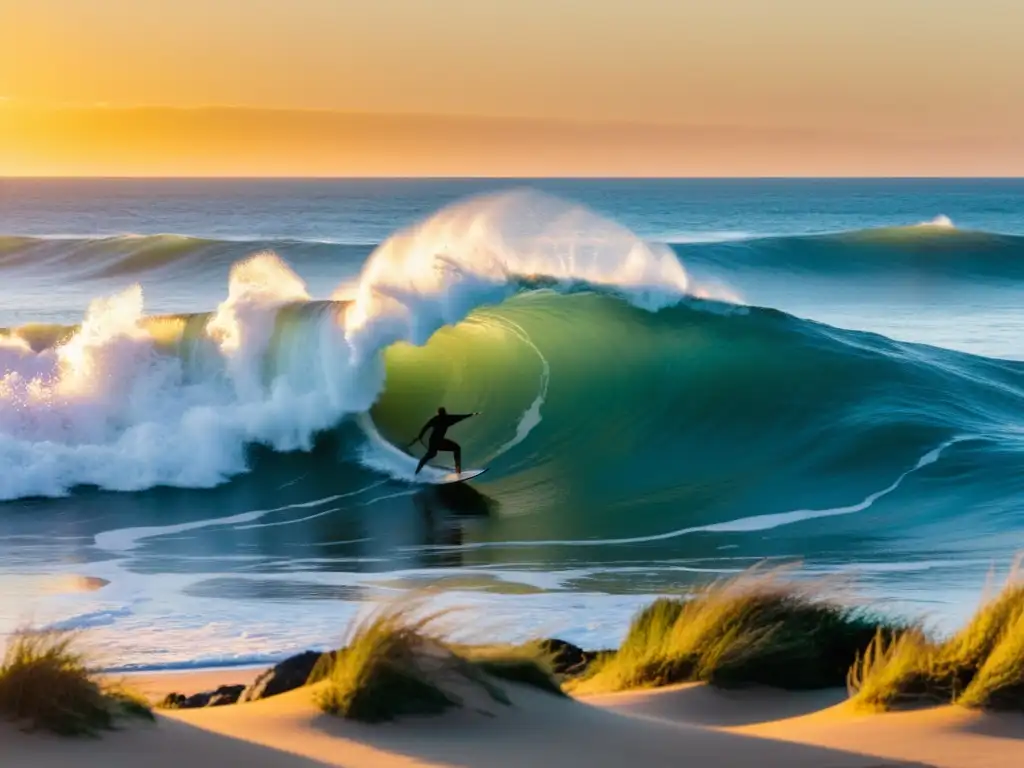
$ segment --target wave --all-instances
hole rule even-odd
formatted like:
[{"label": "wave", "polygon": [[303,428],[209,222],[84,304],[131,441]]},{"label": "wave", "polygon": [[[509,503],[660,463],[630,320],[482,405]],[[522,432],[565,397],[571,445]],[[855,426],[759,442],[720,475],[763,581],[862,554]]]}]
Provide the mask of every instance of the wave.
[{"label": "wave", "polygon": [[254,445],[280,453],[314,451],[322,434],[340,433],[345,449],[331,460],[356,463],[366,473],[400,482],[428,481],[440,468],[413,478],[415,458],[398,449],[441,402],[454,411],[483,411],[487,416],[459,427],[467,461],[492,467],[488,477],[525,498],[555,486],[582,488],[606,504],[625,499],[686,500],[692,510],[741,501],[769,486],[830,496],[822,477],[852,476],[875,488],[888,488],[937,448],[973,434],[987,441],[1023,428],[1024,366],[834,328],[739,302],[694,280],[671,247],[647,243],[611,221],[548,196],[516,193],[474,199],[447,208],[377,247],[354,279],[338,287],[330,299],[313,299],[296,273],[274,252],[258,253],[231,266],[226,298],[211,312],[147,317],[139,285],[93,302],[80,326],[28,325],[0,333],[0,460],[14,469],[0,477],[0,499],[63,495],[83,485],[128,492],[160,486],[209,488],[250,470]]},{"label": "wave", "polygon": [[9,276],[69,280],[99,280],[123,278],[155,278],[180,277],[189,281],[215,273],[226,273],[234,263],[256,252],[264,251],[287,253],[290,262],[296,266],[345,263],[358,265],[373,248],[361,243],[340,243],[325,241],[277,239],[223,240],[172,234],[152,235],[125,235],[110,237],[40,237],[0,236],[0,272]]},{"label": "wave", "polygon": [[912,225],[819,234],[754,237],[738,240],[696,244],[674,243],[675,249],[688,264],[704,265],[730,272],[751,270],[786,274],[831,277],[847,276],[882,277],[900,275],[958,280],[968,288],[972,281],[1003,282],[1024,280],[1024,235],[992,233],[958,228],[947,216],[940,215],[931,220]]},{"label": "wave", "polygon": [[[1024,278],[1024,236],[960,229],[944,214],[930,220],[908,225],[816,234],[760,235],[738,231],[729,231],[667,236],[664,240],[677,257],[689,265],[737,271],[754,270],[832,276],[908,273],[957,279],[1016,280]],[[202,277],[227,275],[232,265],[258,251],[286,255],[290,265],[303,273],[316,274],[327,268],[347,267],[354,275],[372,251],[394,246],[394,239],[382,245],[326,239],[217,239],[178,234],[154,234],[90,238],[67,236],[38,237],[0,236],[0,272],[12,277],[71,280],[180,279],[184,284]],[[551,198],[527,193],[511,193],[501,198],[531,198],[540,206],[551,205]],[[581,243],[589,236],[580,232]],[[606,221],[597,231],[612,224]]]},{"label": "wave", "polygon": [[[665,531],[716,532],[759,511],[764,527],[861,511],[921,475],[957,478],[965,490],[992,485],[964,467],[963,451],[980,453],[977,473],[1002,472],[1020,458],[1021,442],[1012,436],[1024,426],[1024,365],[894,341],[881,336],[832,328],[767,308],[730,308],[691,301],[649,313],[599,292],[575,296],[529,294],[475,314],[467,321],[436,335],[426,346],[389,350],[387,386],[370,412],[375,426],[389,444],[403,443],[439,402],[488,415],[459,429],[466,454],[493,468],[489,476],[516,508],[547,508],[553,495],[560,511],[587,509],[585,523],[565,521],[547,533],[589,532],[592,543],[642,543],[667,539]],[[504,452],[509,435],[541,393],[544,402],[526,440]],[[510,320],[527,335],[539,356],[502,326]],[[608,517],[624,507],[638,511],[615,521]]]},{"label": "wave", "polygon": [[590,212],[546,196],[516,193],[471,200],[451,207],[383,243],[365,263],[357,280],[340,287],[330,301],[313,301],[301,279],[274,253],[257,254],[231,267],[227,297],[213,313],[146,318],[139,285],[92,303],[80,327],[31,326],[0,335],[0,457],[19,470],[0,480],[0,498],[62,494],[81,484],[116,490],[137,490],[160,485],[211,487],[246,469],[246,447],[261,443],[279,451],[310,450],[316,435],[370,408],[385,385],[384,350],[399,343],[423,345],[440,327],[457,323],[478,307],[498,304],[522,292],[541,290],[572,293],[599,288],[652,312],[699,292],[670,248],[645,243],[625,229]]}]

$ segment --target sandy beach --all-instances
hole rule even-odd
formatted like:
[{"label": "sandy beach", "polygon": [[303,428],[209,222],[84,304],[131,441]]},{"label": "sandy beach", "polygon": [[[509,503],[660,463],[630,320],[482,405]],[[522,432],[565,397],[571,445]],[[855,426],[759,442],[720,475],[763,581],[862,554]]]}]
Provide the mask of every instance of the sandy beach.
[{"label": "sandy beach", "polygon": [[[78,766],[114,767],[136,765],[143,759],[151,766],[323,766],[368,767],[455,766],[474,767],[540,765],[579,766],[674,766],[682,764],[769,768],[876,768],[905,765],[945,768],[1000,768],[1024,762],[1024,715],[986,715],[952,707],[897,714],[865,715],[848,710],[842,691],[791,693],[770,690],[720,691],[699,684],[570,700],[510,684],[511,707],[489,702],[435,717],[408,718],[384,725],[365,725],[326,715],[314,705],[309,687],[257,702],[198,710],[158,711],[156,724],[129,724],[96,740],[75,740],[40,734],[23,734],[6,725],[0,728],[4,768]],[[250,682],[255,670],[231,669],[130,676],[131,686],[155,699],[171,691],[195,691],[221,684]]]}]

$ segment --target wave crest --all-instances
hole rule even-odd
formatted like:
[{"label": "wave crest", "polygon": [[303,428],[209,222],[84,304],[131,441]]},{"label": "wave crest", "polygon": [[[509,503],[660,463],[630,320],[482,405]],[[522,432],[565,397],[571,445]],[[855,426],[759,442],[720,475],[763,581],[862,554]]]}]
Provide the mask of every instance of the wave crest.
[{"label": "wave crest", "polygon": [[917,226],[930,228],[952,230],[957,228],[949,217],[943,214],[941,214],[929,221],[918,224]]},{"label": "wave crest", "polygon": [[522,192],[471,200],[445,209],[423,223],[389,239],[373,253],[353,286],[351,301],[312,301],[302,280],[275,253],[260,253],[234,265],[230,272],[227,297],[212,314],[145,318],[140,286],[94,302],[80,328],[47,330],[51,345],[38,348],[39,334],[8,333],[0,338],[5,374],[0,387],[0,461],[19,469],[0,478],[0,499],[63,494],[81,484],[116,490],[137,490],[159,485],[209,487],[247,469],[246,446],[257,442],[281,451],[311,448],[315,436],[349,415],[366,412],[384,389],[384,351],[399,341],[422,346],[440,327],[460,322],[474,310],[539,287],[566,292],[602,287],[651,312],[680,301],[694,288],[675,254],[666,246],[645,243],[628,230],[589,211],[544,195]]},{"label": "wave crest", "polygon": [[439,326],[459,321],[475,307],[499,303],[520,290],[521,281],[547,280],[554,286],[581,283],[612,287],[623,292],[633,304],[653,311],[674,303],[691,291],[690,279],[675,253],[666,245],[645,242],[625,228],[586,209],[540,193],[521,191],[471,199],[443,210],[425,222],[391,238],[373,253],[362,271],[345,323],[351,334],[359,334],[374,326],[397,327],[403,338],[421,345]]}]

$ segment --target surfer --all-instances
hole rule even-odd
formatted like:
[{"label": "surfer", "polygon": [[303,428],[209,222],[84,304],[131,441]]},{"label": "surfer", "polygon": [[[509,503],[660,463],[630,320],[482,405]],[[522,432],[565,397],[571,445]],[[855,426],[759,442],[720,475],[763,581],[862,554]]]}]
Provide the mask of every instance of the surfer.
[{"label": "surfer", "polygon": [[426,453],[420,460],[416,470],[417,475],[425,464],[437,455],[439,451],[453,452],[456,473],[461,475],[461,445],[445,437],[447,429],[457,423],[472,416],[479,415],[479,411],[468,414],[448,414],[444,407],[439,407],[436,415],[429,420],[422,428],[417,438],[409,444],[410,448],[417,441],[421,442],[428,429],[432,429]]}]

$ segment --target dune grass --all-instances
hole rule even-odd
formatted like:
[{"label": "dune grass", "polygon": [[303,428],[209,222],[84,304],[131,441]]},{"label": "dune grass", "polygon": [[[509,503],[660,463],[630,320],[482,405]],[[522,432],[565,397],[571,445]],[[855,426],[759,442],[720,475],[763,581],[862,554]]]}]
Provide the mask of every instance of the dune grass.
[{"label": "dune grass", "polygon": [[100,730],[113,728],[118,717],[131,716],[153,719],[152,713],[144,700],[119,687],[102,685],[88,666],[86,655],[76,648],[77,635],[66,632],[31,630],[21,630],[9,639],[0,669],[0,716],[33,730],[42,729],[69,736],[97,734]]},{"label": "dune grass", "polygon": [[700,587],[686,598],[661,598],[642,610],[635,618],[619,651],[596,661],[584,676],[568,685],[573,692],[593,693],[689,682],[703,682],[725,687],[759,684],[788,689],[806,689],[842,686],[851,664],[879,632],[888,638],[901,628],[831,599],[825,582],[799,582],[785,578],[788,569],[756,569]]},{"label": "dune grass", "polygon": [[953,697],[956,686],[955,677],[945,673],[937,648],[921,628],[915,627],[888,638],[878,634],[853,664],[848,672],[847,687],[853,701],[860,708],[881,711],[918,705],[939,704],[950,701]]},{"label": "dune grass", "polygon": [[345,652],[338,654],[328,668],[315,694],[318,705],[326,712],[365,722],[378,722],[403,716],[438,714],[452,707],[459,707],[476,696],[505,705],[511,700],[498,683],[498,679],[530,685],[548,692],[561,694],[561,689],[551,675],[543,657],[531,655],[527,647],[503,649],[499,647],[474,648],[447,643],[434,626],[450,612],[421,613],[418,600],[404,600],[383,607],[355,626]]},{"label": "dune grass", "polygon": [[560,697],[567,696],[554,675],[552,654],[544,649],[541,642],[531,642],[521,645],[459,646],[451,646],[454,650],[487,675],[498,679],[529,686]]},{"label": "dune grass", "polygon": [[1001,638],[981,665],[957,702],[963,706],[988,709],[1024,711],[1024,610],[1018,610],[1012,622],[1008,622]]},{"label": "dune grass", "polygon": [[1019,560],[1000,592],[982,604],[965,627],[948,639],[931,639],[920,627],[908,629],[888,641],[877,637],[850,669],[848,686],[854,705],[867,709],[886,710],[934,704],[958,704],[969,707],[1024,710],[1024,585],[1020,581],[1021,570]]}]

